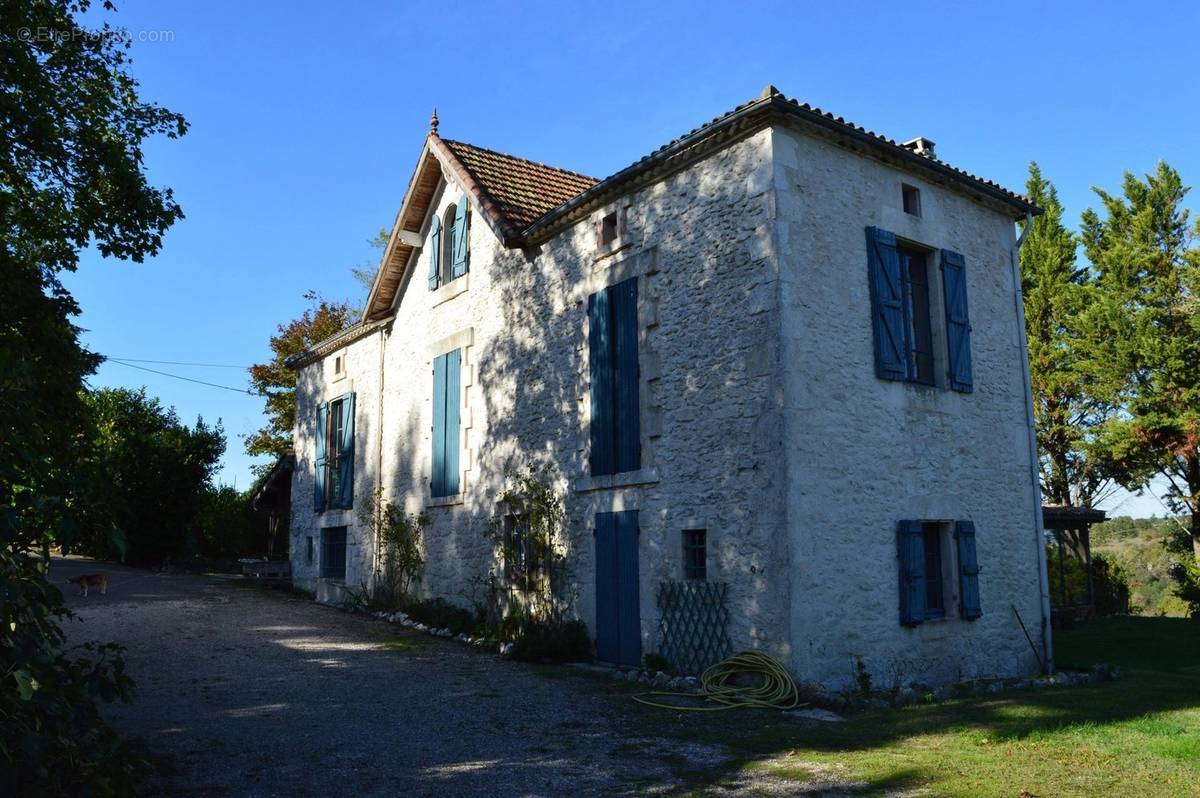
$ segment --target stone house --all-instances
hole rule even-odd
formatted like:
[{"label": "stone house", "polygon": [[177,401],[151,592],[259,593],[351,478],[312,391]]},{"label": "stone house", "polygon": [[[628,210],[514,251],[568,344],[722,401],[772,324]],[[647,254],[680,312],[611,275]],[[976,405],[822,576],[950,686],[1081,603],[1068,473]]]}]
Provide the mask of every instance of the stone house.
[{"label": "stone house", "polygon": [[718,651],[760,648],[788,663],[798,677],[836,689],[851,683],[861,663],[879,685],[1027,674],[1050,662],[1048,607],[1014,222],[1039,211],[1025,198],[940,161],[927,138],[898,143],[768,89],[602,181],[441,137],[434,116],[360,323],[292,360],[298,380],[290,551],[295,582],[328,602],[373,577],[376,551],[353,509],[377,488],[408,511],[428,514],[421,593],[466,605],[498,556],[487,530],[510,468],[546,466],[566,509],[579,616],[589,625],[598,659],[634,665],[648,652],[665,651],[682,661],[701,643]]}]

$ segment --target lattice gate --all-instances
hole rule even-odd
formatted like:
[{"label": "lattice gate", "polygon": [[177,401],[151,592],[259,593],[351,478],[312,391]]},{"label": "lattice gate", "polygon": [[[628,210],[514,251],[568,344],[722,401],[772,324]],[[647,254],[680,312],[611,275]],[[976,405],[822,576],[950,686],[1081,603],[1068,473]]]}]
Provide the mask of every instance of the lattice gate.
[{"label": "lattice gate", "polygon": [[664,581],[659,584],[656,597],[660,615],[659,653],[682,674],[697,675],[709,666],[729,656],[731,649],[727,628],[729,621],[727,602],[728,584],[723,582],[698,581]]}]

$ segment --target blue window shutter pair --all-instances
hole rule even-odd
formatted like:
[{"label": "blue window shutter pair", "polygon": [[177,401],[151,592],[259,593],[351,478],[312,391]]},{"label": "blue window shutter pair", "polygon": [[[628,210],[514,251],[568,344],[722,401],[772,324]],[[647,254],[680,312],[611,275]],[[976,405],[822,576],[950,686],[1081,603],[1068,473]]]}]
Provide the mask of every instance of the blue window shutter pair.
[{"label": "blue window shutter pair", "polygon": [[451,280],[462,276],[468,271],[469,247],[469,204],[465,195],[460,198],[457,206],[452,234],[452,247]]},{"label": "blue window shutter pair", "polygon": [[640,376],[638,352],[637,278],[631,278],[590,296],[588,300],[591,419],[590,428],[591,450],[591,474],[604,475],[637,470],[640,466]]},{"label": "blue window shutter pair", "polygon": [[[897,525],[897,541],[899,565],[899,598],[900,620],[903,625],[915,626],[926,620],[925,554],[921,520],[900,520]],[[959,585],[959,615],[965,620],[972,621],[982,616],[978,578],[979,570],[976,551],[975,528],[972,521],[955,521],[955,535],[958,557]]]},{"label": "blue window shutter pair", "polygon": [[431,470],[431,497],[451,496],[457,494],[460,488],[459,449],[461,391],[461,350],[456,350],[434,359],[433,414]]},{"label": "blue window shutter pair", "polygon": [[942,250],[941,264],[947,336],[948,358],[948,373],[950,386],[953,390],[966,393],[973,392],[973,381],[970,340],[971,329],[969,320],[965,271],[965,259],[961,254],[948,250]]},{"label": "blue window shutter pair", "polygon": [[[869,226],[866,231],[876,375],[881,379],[901,381],[916,378],[910,373],[909,352],[911,345],[901,266],[895,235],[888,231]],[[941,250],[941,263],[946,321],[949,387],[956,391],[970,393],[973,389],[969,320],[964,257],[957,252]]]},{"label": "blue window shutter pair", "polygon": [[328,415],[329,407],[328,403],[322,403],[317,406],[315,438],[314,479],[314,508],[318,513],[326,510],[326,473],[327,465],[326,440],[328,433]]},{"label": "blue window shutter pair", "polygon": [[355,397],[354,393],[349,393],[340,399],[343,424],[341,440],[336,443],[339,447],[338,464],[338,494],[334,499],[334,506],[350,510],[353,506],[354,435]]},{"label": "blue window shutter pair", "polygon": [[641,630],[639,576],[639,540],[640,532],[638,510],[596,513],[595,519],[596,571],[596,653],[599,660],[628,665],[641,664]]},{"label": "blue window shutter pair", "polygon": [[428,282],[429,290],[435,290],[440,285],[440,269],[442,238],[442,227],[440,219],[435,215],[431,221],[429,237],[429,261]]}]

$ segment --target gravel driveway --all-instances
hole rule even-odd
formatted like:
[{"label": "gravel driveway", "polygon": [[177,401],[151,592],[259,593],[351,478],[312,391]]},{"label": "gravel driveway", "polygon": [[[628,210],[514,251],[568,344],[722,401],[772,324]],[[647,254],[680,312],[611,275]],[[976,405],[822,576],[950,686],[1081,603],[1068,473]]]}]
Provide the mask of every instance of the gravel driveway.
[{"label": "gravel driveway", "polygon": [[[127,647],[127,666],[138,687],[136,703],[106,707],[106,715],[119,731],[143,738],[159,766],[147,793],[196,796],[439,795],[673,794],[721,782],[720,794],[793,792],[798,786],[742,773],[725,748],[656,736],[656,712],[630,702],[631,686],[570,667],[533,666],[509,661],[456,642],[426,636],[371,618],[347,613],[233,578],[165,575],[67,557],[53,562],[51,579],[62,586],[80,620],[66,625],[72,641],[115,641]],[[66,577],[96,571],[109,575],[108,595],[76,596]],[[691,713],[697,722],[715,722],[710,713]]]}]

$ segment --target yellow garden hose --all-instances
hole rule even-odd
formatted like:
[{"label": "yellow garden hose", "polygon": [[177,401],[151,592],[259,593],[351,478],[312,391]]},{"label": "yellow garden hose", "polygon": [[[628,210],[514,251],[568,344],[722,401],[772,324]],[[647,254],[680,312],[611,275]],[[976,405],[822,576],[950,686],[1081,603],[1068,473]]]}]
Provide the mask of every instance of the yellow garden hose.
[{"label": "yellow garden hose", "polygon": [[[701,675],[701,690],[698,696],[715,705],[688,706],[653,700],[651,696],[676,696],[693,697],[692,693],[661,691],[640,693],[633,696],[634,700],[652,707],[685,711],[712,711],[743,707],[791,709],[801,706],[799,691],[787,668],[772,656],[756,651],[743,651],[709,667]],[[759,676],[762,684],[747,686],[730,683],[735,679],[739,680],[746,675]]]}]

